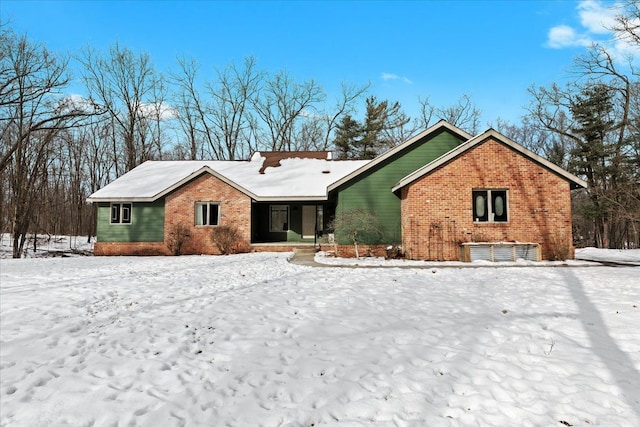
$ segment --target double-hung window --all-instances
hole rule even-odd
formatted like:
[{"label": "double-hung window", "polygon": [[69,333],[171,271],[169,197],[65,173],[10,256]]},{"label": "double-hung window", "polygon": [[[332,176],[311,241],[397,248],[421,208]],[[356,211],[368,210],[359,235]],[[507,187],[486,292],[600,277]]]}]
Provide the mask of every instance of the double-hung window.
[{"label": "double-hung window", "polygon": [[205,226],[215,226],[219,225],[220,209],[220,204],[217,202],[196,202],[196,219],[195,221],[196,225]]},{"label": "double-hung window", "polygon": [[485,189],[481,190],[472,190],[473,216],[473,220],[476,222],[508,222],[508,216],[507,190],[501,189]]},{"label": "double-hung window", "polygon": [[132,209],[132,203],[112,203],[110,209],[111,209],[110,220],[110,224],[130,224],[132,219],[131,215]]},{"label": "double-hung window", "polygon": [[270,205],[270,232],[277,232],[288,231],[289,227],[289,205]]}]

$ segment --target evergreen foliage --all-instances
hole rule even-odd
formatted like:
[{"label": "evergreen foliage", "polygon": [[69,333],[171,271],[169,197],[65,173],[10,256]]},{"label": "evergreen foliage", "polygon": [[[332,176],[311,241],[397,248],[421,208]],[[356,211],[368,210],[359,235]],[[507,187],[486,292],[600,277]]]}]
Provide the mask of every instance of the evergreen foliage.
[{"label": "evergreen foliage", "polygon": [[345,115],[336,128],[336,135],[334,142],[338,159],[372,159],[398,143],[392,136],[391,132],[407,124],[410,120],[400,109],[400,105],[397,101],[391,105],[388,100],[379,101],[373,96],[366,98],[366,106],[365,117],[361,125],[349,115]]}]

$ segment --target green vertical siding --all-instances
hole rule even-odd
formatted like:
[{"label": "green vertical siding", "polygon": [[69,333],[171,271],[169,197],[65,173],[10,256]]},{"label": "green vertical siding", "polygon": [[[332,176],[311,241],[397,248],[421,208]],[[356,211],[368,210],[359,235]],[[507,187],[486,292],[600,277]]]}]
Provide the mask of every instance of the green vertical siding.
[{"label": "green vertical siding", "polygon": [[383,228],[384,236],[382,243],[401,243],[401,218],[400,199],[391,192],[391,188],[397,184],[399,180],[451,150],[463,142],[460,138],[446,131],[443,131],[435,135],[431,135],[420,141],[416,142],[406,149],[388,159],[337,189],[338,195],[338,202],[336,213],[357,209],[363,209],[375,212]]},{"label": "green vertical siding", "polygon": [[160,242],[164,241],[164,199],[150,203],[132,203],[132,220],[131,224],[110,224],[110,203],[98,203],[97,214],[97,240],[100,242]]}]

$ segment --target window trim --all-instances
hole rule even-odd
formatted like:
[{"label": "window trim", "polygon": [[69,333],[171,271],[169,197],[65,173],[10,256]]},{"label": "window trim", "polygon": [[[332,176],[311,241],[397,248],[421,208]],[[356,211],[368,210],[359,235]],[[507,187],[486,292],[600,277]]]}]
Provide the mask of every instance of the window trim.
[{"label": "window trim", "polygon": [[[509,201],[508,189],[504,188],[474,188],[472,191],[472,219],[474,224],[479,223],[488,223],[495,224],[506,223],[510,222]],[[504,208],[504,219],[495,219],[494,205],[496,199],[500,195],[494,195],[494,192],[504,193],[503,210]],[[478,193],[484,193],[484,208],[486,211],[484,215],[478,216],[477,213],[477,197],[482,195]],[[486,217],[486,219],[480,219]]]},{"label": "window trim", "polygon": [[[281,232],[288,232],[290,229],[290,205],[269,205],[269,232],[275,233],[276,232],[280,233]],[[286,218],[285,227],[274,230],[273,217],[274,208],[280,208],[278,209],[284,208],[286,211]]]},{"label": "window trim", "polygon": [[[215,227],[220,225],[221,215],[221,203],[218,201],[195,201],[194,216],[194,223],[196,227]],[[210,213],[210,206],[214,204],[217,208],[217,213],[216,224],[209,224]],[[203,206],[207,206],[206,224],[205,221],[205,216],[199,216],[199,211],[200,213]],[[198,223],[199,218],[201,218],[201,224]]]},{"label": "window trim", "polygon": [[[133,203],[129,202],[117,202],[115,203],[110,203],[110,209],[109,218],[110,216],[109,224],[114,225],[131,225],[133,221],[132,210],[133,212]],[[114,218],[114,208],[117,208],[118,213],[116,218]],[[128,221],[125,221],[125,212],[128,212]]]}]

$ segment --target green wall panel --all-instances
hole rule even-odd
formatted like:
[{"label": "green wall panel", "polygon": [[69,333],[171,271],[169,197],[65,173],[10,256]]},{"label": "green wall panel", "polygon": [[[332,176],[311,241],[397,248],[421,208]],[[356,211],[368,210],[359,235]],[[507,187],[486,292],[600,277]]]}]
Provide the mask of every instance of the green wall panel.
[{"label": "green wall panel", "polygon": [[456,136],[446,131],[437,134],[429,136],[424,139],[413,144],[411,146],[337,189],[338,195],[338,202],[336,213],[357,209],[363,209],[375,212],[382,226],[384,235],[382,243],[401,243],[401,217],[400,198],[391,192],[391,188],[397,184],[401,179],[464,142]]},{"label": "green wall panel", "polygon": [[160,200],[152,203],[132,203],[132,220],[131,224],[110,224],[110,203],[98,203],[97,214],[97,240],[100,242],[160,242],[164,241],[164,200]]}]

